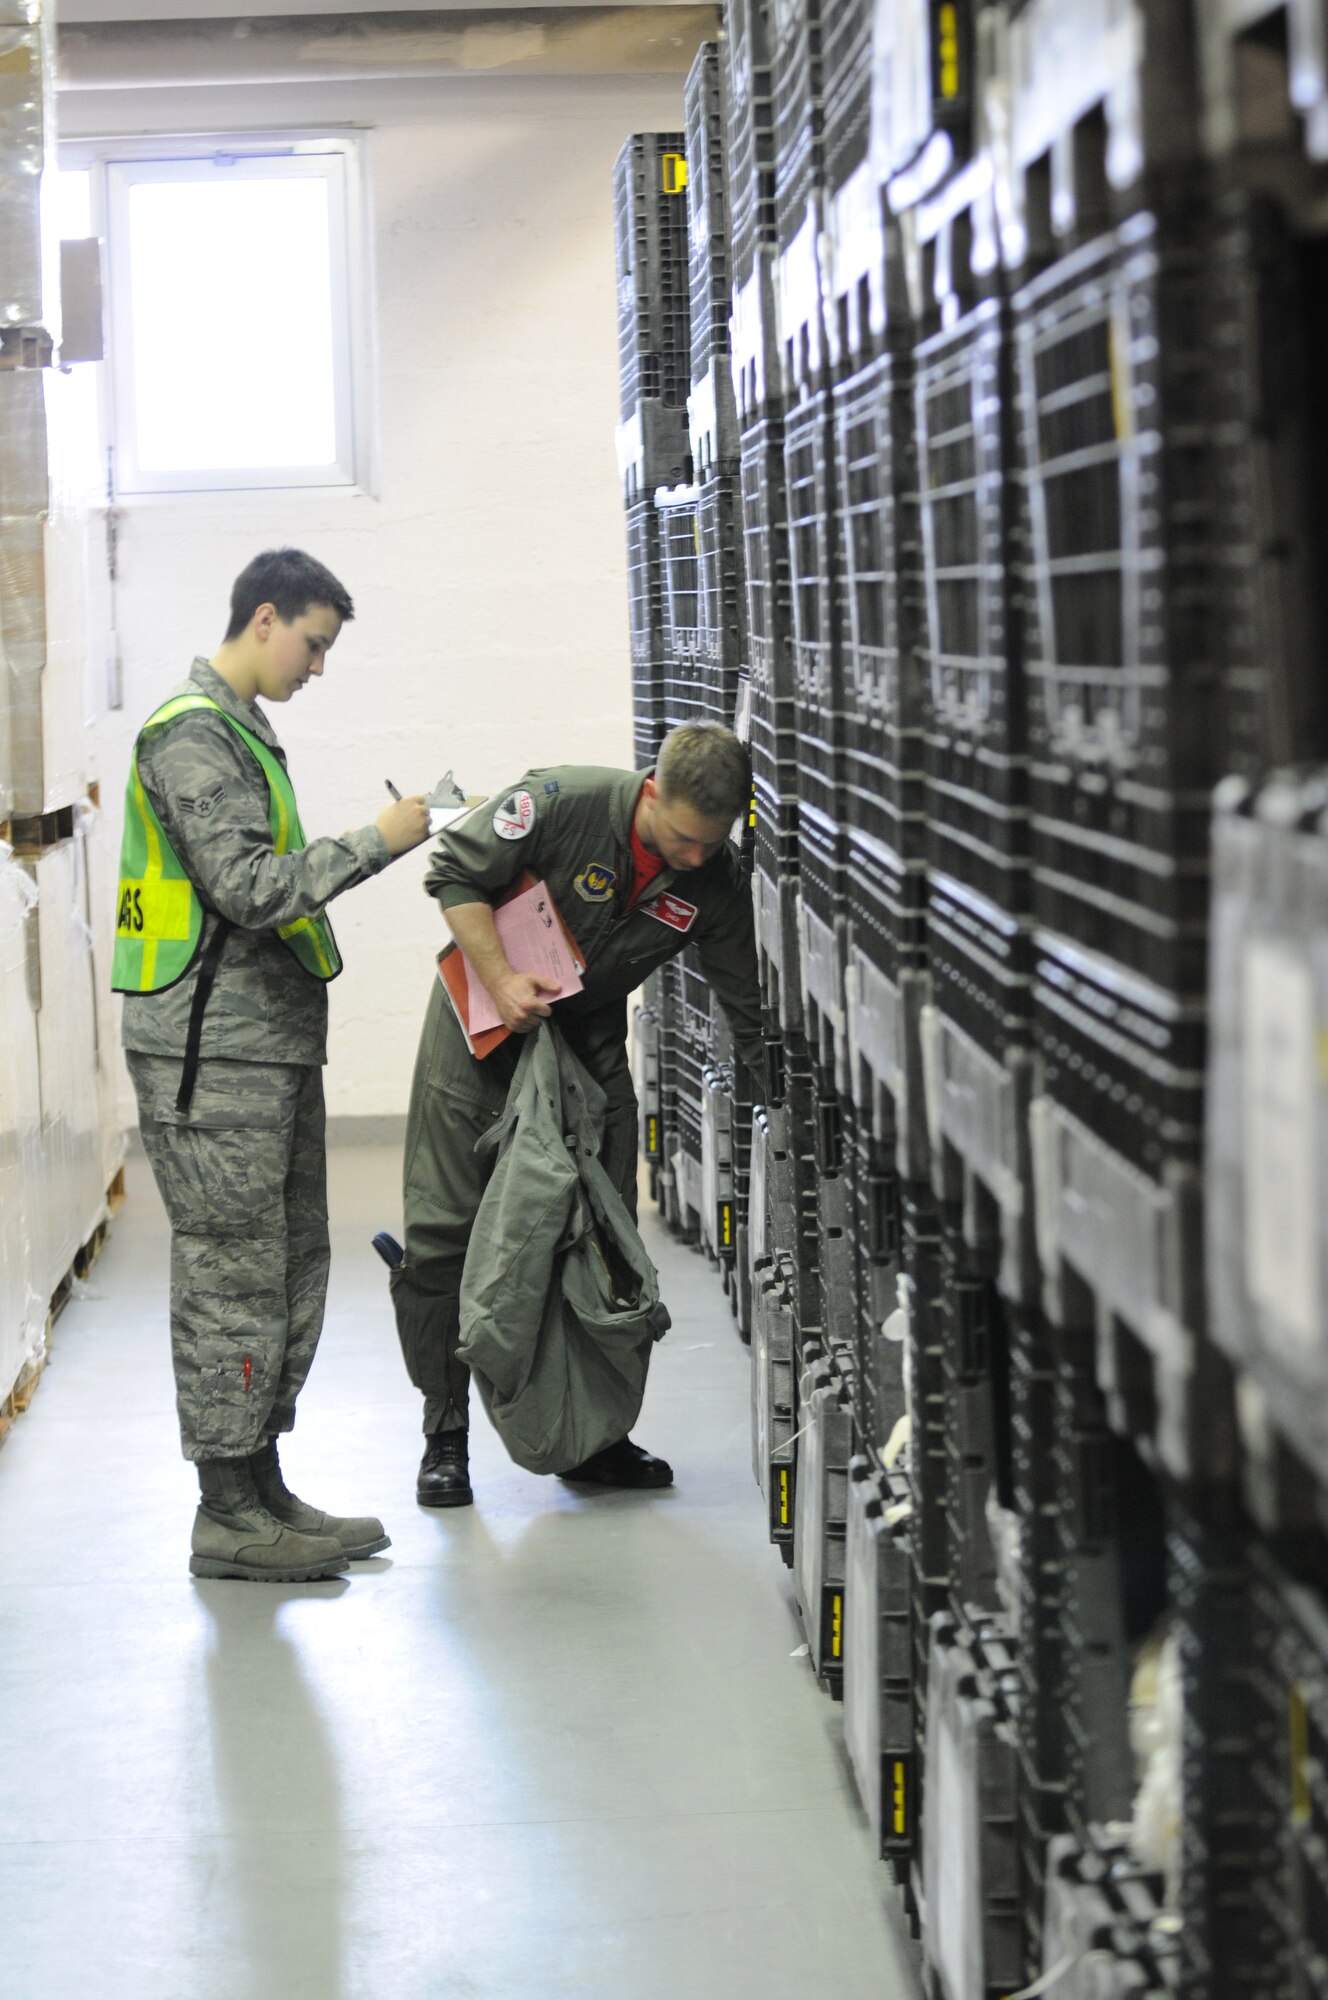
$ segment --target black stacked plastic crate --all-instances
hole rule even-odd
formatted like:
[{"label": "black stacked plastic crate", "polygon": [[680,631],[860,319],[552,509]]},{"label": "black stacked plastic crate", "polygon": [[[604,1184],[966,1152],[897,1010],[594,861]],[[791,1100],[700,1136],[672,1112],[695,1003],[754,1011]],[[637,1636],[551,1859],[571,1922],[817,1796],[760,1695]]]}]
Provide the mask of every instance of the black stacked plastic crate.
[{"label": "black stacked plastic crate", "polygon": [[624,144],[615,165],[613,184],[621,417],[617,438],[621,486],[625,502],[634,720],[634,754],[638,769],[652,763],[668,725],[665,577],[654,499],[655,488],[687,479],[690,468],[687,416],[690,340],[685,150],[682,133],[636,134]]},{"label": "black stacked plastic crate", "polygon": [[821,46],[824,99],[824,144],[826,185],[832,192],[843,186],[864,163],[870,146],[873,73],[872,40],[874,0],[837,0],[837,4],[822,5]]},{"label": "black stacked plastic crate", "polygon": [[737,419],[730,363],[731,349],[729,326],[733,277],[719,43],[703,43],[689,73],[684,96],[689,178],[687,192],[690,244],[691,350],[691,390],[689,404],[694,471],[699,481],[733,466],[738,450]]},{"label": "black stacked plastic crate", "polygon": [[839,619],[844,707],[843,807],[847,831],[848,908],[852,941],[892,980],[925,960],[926,827],[923,764],[926,686],[920,640],[922,573],[911,362],[906,351],[885,351],[835,385],[834,399],[838,520]]},{"label": "black stacked plastic crate", "polygon": [[[1213,407],[1206,358],[1205,217],[1184,210],[1162,223],[1145,212],[1057,263],[1018,295],[1016,317],[1029,518],[1025,633],[1030,695],[1039,1043],[1050,1093],[1135,1166],[1156,1175],[1167,1159],[1195,1159],[1201,1125],[1209,792],[1226,759],[1212,617]],[[1194,701],[1209,702],[1209,727],[1192,728]]]},{"label": "black stacked plastic crate", "polygon": [[663,577],[663,718],[665,733],[697,718],[700,711],[699,641],[700,571],[696,487],[686,485],[658,489],[654,499]]},{"label": "black stacked plastic crate", "polygon": [[725,10],[725,35],[721,47],[732,280],[735,290],[747,285],[761,252],[773,242],[775,149],[771,64],[770,0],[730,0]]},{"label": "black stacked plastic crate", "polygon": [[[933,886],[938,875],[951,879],[1001,919],[1027,907],[1027,776],[1020,638],[1011,592],[1013,435],[1006,308],[1000,296],[976,302],[955,324],[921,341],[915,357],[925,581],[928,686],[927,791]],[[962,992],[966,979],[964,948],[955,941],[932,971],[938,983]]]},{"label": "black stacked plastic crate", "polygon": [[923,1802],[928,1990],[935,2000],[1002,2000],[1019,1981],[1023,1962],[1022,1891],[1017,1813],[1017,1740],[1019,1695],[1016,1668],[1017,1646],[1008,1622],[994,1617],[970,1621],[947,1614],[937,1615],[930,1628],[931,1668],[928,1684],[928,1788]]},{"label": "black stacked plastic crate", "polygon": [[1257,1629],[1256,1680],[1251,1699],[1281,1739],[1276,1754],[1260,1759],[1251,1780],[1268,1814],[1273,1847],[1252,1888],[1259,1904],[1256,1921],[1289,2000],[1318,2000],[1328,1989],[1328,1616],[1321,1559],[1313,1583],[1296,1578],[1267,1546],[1255,1555],[1256,1596],[1251,1608]]},{"label": "black stacked plastic crate", "polygon": [[1170,1592],[1179,1637],[1185,1720],[1182,1758],[1181,1907],[1187,1917],[1180,1937],[1184,1992],[1198,2000],[1222,2000],[1233,1992],[1259,2000],[1283,2000],[1287,1992],[1284,1937],[1257,1886],[1277,1853],[1282,1824],[1267,1791],[1251,1777],[1287,1755],[1289,1713],[1260,1699],[1259,1635],[1249,1544],[1239,1523],[1212,1522],[1177,1504],[1173,1509],[1167,1541]]},{"label": "black stacked plastic crate", "polygon": [[774,199],[776,232],[781,251],[785,251],[806,224],[809,208],[823,201],[825,186],[823,28],[827,7],[824,0],[776,0],[770,11],[772,56],[775,181]]},{"label": "black stacked plastic crate", "polygon": [[626,499],[640,498],[688,476],[689,454],[686,407],[690,382],[690,327],[685,140],[681,132],[633,135],[622,148],[615,167],[614,191],[620,392],[619,458]]},{"label": "black stacked plastic crate", "polygon": [[664,576],[653,496],[629,502],[626,508],[627,557],[634,730],[634,760],[637,770],[654,765],[665,731]]},{"label": "black stacked plastic crate", "polygon": [[697,488],[696,523],[698,564],[697,719],[716,721],[734,727],[740,678],[748,657],[745,573],[739,480],[736,469],[712,472]]},{"label": "black stacked plastic crate", "polygon": [[948,1577],[954,1606],[999,1609],[995,1553],[989,1527],[988,1507],[993,1500],[1009,1505],[1010,1471],[1008,1461],[1010,1370],[1010,1343],[1007,1317],[994,1285],[994,1259],[975,1251],[963,1240],[957,1216],[944,1217],[940,1234],[939,1303],[941,1326],[941,1371],[946,1459],[944,1486]]}]

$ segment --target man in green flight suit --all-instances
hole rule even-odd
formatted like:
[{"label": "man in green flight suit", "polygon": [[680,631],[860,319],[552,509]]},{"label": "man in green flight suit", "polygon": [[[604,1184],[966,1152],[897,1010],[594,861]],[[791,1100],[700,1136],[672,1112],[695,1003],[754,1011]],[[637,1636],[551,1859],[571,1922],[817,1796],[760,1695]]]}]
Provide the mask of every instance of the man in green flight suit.
[{"label": "man in green flight suit", "polygon": [[[511,791],[492,798],[443,834],[425,881],[507,1025],[519,1037],[551,1013],[546,982],[510,967],[497,940],[492,906],[527,868],[545,881],[586,962],[583,991],[557,1003],[557,1023],[567,1042],[606,1092],[609,1108],[603,1148],[604,1166],[635,1214],[637,1109],[627,1054],[627,998],[656,967],[693,945],[749,1067],[764,1061],[751,899],[728,831],[750,803],[748,754],[731,732],[716,724],[688,724],[667,737],[654,773],[570,766],[531,770]],[[509,1039],[481,1061],[471,1056],[440,980],[435,979],[414,1073],[404,1161],[405,1258],[391,1278],[398,1330],[409,1377],[424,1396],[425,1452],[416,1484],[421,1505],[468,1505],[473,1498],[468,1465],[468,1371],[458,1356],[459,1296],[467,1242],[489,1172],[473,1148],[504,1108],[520,1045]],[[565,1477],[611,1486],[656,1487],[672,1483],[670,1468],[625,1437]]]},{"label": "man in green flight suit", "polygon": [[146,1152],[170,1220],[172,1350],[184,1457],[196,1463],[201,1490],[189,1564],[195,1576],[285,1580],[331,1575],[389,1543],[377,1518],[334,1516],[306,1504],[286,1489],[277,1459],[277,1435],[290,1429],[321,1331],[329,1258],[322,1067],[326,1059],[327,983],[341,968],[324,905],[424,840],[429,816],[420,796],[392,803],[371,826],[306,845],[282,749],[256,699],[286,703],[314,676],[354,608],[345,589],[324,566],[297,549],[258,555],[234,582],[227,635],[212,660],[195,659],[188,680],[148,719],[137,741],[126,796],[113,983],[124,994],[123,1037]]}]

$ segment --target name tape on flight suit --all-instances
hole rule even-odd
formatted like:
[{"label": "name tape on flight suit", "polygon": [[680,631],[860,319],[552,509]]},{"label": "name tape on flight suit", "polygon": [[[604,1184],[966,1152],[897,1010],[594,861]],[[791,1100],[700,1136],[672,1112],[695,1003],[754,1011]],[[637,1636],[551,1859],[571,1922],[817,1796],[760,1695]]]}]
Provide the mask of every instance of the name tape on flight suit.
[{"label": "name tape on flight suit", "polygon": [[517,840],[527,837],[535,821],[535,804],[530,792],[522,790],[508,795],[493,814],[492,824],[495,835],[506,840]]},{"label": "name tape on flight suit", "polygon": [[685,933],[690,929],[698,913],[698,907],[671,893],[663,893],[644,906],[650,915],[675,930]]}]

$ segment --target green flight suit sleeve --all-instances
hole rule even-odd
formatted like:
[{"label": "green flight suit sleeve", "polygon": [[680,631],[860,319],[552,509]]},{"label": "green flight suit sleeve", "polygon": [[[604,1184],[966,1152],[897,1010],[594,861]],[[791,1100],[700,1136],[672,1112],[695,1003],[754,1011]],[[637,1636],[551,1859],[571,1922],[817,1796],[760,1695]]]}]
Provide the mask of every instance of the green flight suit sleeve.
[{"label": "green flight suit sleeve", "polygon": [[[555,804],[539,787],[525,781],[507,791],[499,792],[440,834],[425,880],[425,891],[436,899],[443,911],[458,905],[480,901],[496,902],[526,868],[542,875],[549,820]],[[494,820],[506,802],[527,794],[532,801],[533,817],[528,831],[518,838],[504,838],[495,831]]]},{"label": "green flight suit sleeve", "polygon": [[276,855],[268,820],[268,787],[260,766],[222,717],[194,712],[151,733],[139,749],[138,766],[144,786],[187,872],[207,903],[237,928],[263,932],[319,912],[333,898],[381,870],[392,859],[377,827],[369,826],[337,838],[317,838],[304,849]]},{"label": "green flight suit sleeve", "polygon": [[727,1017],[743,1062],[759,1075],[764,1069],[765,1055],[753,910],[749,884],[743,879],[736,855],[729,852],[722,857],[729,874],[728,894],[718,896],[695,941],[702,971]]}]

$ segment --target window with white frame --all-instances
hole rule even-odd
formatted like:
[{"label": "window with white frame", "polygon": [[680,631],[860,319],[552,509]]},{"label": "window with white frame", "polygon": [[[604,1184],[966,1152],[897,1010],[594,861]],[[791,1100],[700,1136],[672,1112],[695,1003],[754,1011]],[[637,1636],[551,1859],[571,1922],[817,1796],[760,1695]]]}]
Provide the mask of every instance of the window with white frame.
[{"label": "window with white frame", "polygon": [[280,150],[216,149],[183,157],[110,158],[104,163],[115,484],[121,494],[353,486],[357,477],[354,293],[354,151],[350,142],[304,143]]}]

